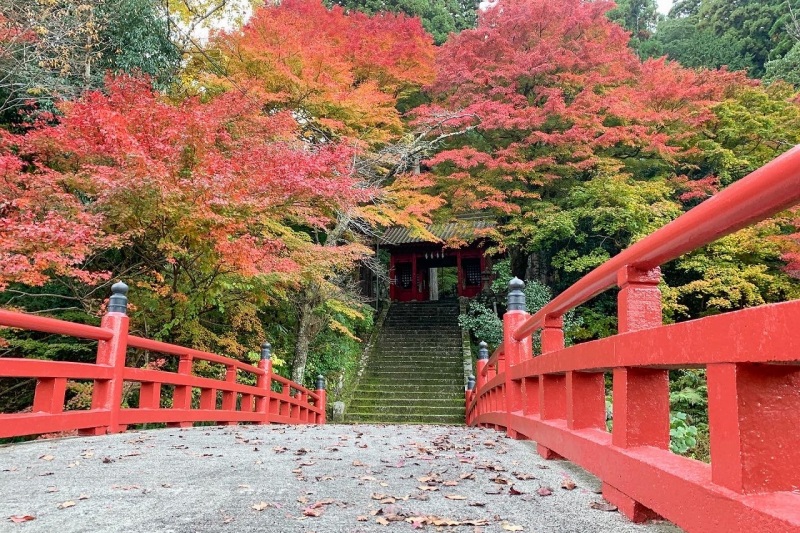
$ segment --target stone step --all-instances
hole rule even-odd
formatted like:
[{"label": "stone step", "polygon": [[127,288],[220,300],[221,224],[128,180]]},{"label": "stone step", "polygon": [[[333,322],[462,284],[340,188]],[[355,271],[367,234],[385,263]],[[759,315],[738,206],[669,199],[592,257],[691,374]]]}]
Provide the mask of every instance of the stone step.
[{"label": "stone step", "polygon": [[408,424],[431,424],[454,425],[465,425],[465,416],[462,414],[458,416],[454,415],[424,414],[416,414],[412,415],[384,413],[366,413],[353,412],[345,414],[345,422],[350,423],[385,423]]},{"label": "stone step", "polygon": [[353,411],[364,412],[368,412],[378,409],[378,410],[397,409],[397,413],[401,409],[417,409],[424,412],[430,409],[442,410],[440,409],[460,411],[464,409],[464,400],[456,398],[448,398],[439,400],[427,398],[401,401],[396,399],[392,401],[380,400],[369,400],[365,399],[354,401],[350,404],[349,409]]},{"label": "stone step", "polygon": [[464,389],[463,381],[457,384],[455,383],[448,384],[444,387],[440,384],[420,384],[403,386],[393,385],[392,386],[381,383],[369,383],[365,382],[359,384],[359,388],[354,393],[354,397],[359,395],[378,394],[389,396],[403,396],[401,397],[414,396],[437,396],[446,392],[448,393],[458,390],[460,395],[463,395]]}]

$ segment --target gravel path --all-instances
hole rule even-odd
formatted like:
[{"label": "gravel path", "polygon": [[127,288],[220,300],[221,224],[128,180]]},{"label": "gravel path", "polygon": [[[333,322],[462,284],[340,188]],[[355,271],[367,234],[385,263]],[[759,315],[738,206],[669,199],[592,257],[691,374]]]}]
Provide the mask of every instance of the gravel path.
[{"label": "gravel path", "polygon": [[[324,426],[238,426],[136,431],[110,436],[39,441],[0,447],[0,531],[53,532],[117,531],[138,532],[252,531],[289,533],[298,532],[448,531],[457,532],[679,532],[666,522],[635,526],[618,513],[591,508],[593,502],[603,502],[596,479],[566,461],[543,461],[528,442],[509,440],[496,431],[450,426],[406,426],[328,425]],[[26,516],[35,517],[22,523],[12,523]]]}]

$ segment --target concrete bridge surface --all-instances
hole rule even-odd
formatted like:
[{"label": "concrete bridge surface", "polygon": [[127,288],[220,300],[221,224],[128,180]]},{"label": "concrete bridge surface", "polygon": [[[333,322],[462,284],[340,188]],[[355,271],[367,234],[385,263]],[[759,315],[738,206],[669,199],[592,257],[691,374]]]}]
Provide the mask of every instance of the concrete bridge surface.
[{"label": "concrete bridge surface", "polygon": [[310,532],[449,531],[458,532],[676,532],[680,530],[668,523],[633,524],[602,502],[599,481],[569,462],[540,460],[530,442],[511,440],[492,430],[450,426],[325,425],[321,426],[216,426],[127,432],[108,436],[37,441],[0,447],[0,531],[69,533],[74,532]]}]

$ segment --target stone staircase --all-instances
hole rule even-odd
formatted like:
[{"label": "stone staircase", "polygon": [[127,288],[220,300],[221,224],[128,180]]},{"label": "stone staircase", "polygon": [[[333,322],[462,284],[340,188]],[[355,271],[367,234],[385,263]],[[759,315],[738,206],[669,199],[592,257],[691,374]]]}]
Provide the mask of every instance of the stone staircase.
[{"label": "stone staircase", "polygon": [[459,310],[455,299],[430,302],[393,303],[390,309],[372,355],[345,414],[345,421],[355,423],[399,423],[464,424],[464,376],[460,327],[457,321]]}]

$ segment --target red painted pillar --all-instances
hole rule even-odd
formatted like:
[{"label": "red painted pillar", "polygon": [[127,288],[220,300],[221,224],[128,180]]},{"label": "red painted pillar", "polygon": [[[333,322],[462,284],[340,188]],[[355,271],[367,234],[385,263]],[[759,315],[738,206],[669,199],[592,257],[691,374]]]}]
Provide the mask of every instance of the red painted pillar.
[{"label": "red painted pillar", "polygon": [[513,278],[509,284],[507,310],[503,317],[503,343],[505,355],[505,364],[504,368],[505,376],[505,408],[509,420],[506,424],[507,435],[512,438],[522,438],[519,434],[510,427],[510,413],[521,412],[523,408],[522,389],[521,382],[511,379],[510,369],[520,363],[523,359],[531,356],[530,339],[529,337],[521,341],[516,341],[512,336],[521,323],[525,321],[529,316],[526,309],[524,290],[524,282],[517,278]]},{"label": "red painted pillar", "polygon": [[707,368],[712,477],[713,482],[740,493],[795,491],[800,487],[800,425],[800,369],[793,366],[742,364],[709,364]]},{"label": "red painted pillar", "polygon": [[257,387],[263,391],[265,395],[264,397],[257,397],[255,404],[257,413],[261,414],[262,418],[259,424],[270,424],[270,405],[272,365],[271,358],[271,344],[268,342],[263,342],[261,349],[261,358],[257,366],[265,372],[257,377]]},{"label": "red painted pillar", "polygon": [[129,319],[126,313],[127,309],[127,298],[128,286],[121,282],[113,284],[107,312],[102,318],[101,327],[112,331],[113,335],[111,341],[99,341],[96,364],[112,367],[112,378],[108,380],[94,380],[91,409],[108,411],[108,425],[80,430],[80,435],[98,435],[123,431],[125,428],[119,424],[119,414],[121,407],[123,383],[129,324]]},{"label": "red painted pillar", "polygon": [[462,256],[461,249],[456,249],[457,271],[457,296],[463,296],[464,286],[465,288],[464,274],[462,266]]},{"label": "red painted pillar", "polygon": [[417,275],[417,254],[411,254],[412,270],[412,300],[420,300],[419,281]]},{"label": "red painted pillar", "polygon": [[[473,414],[473,418],[483,413],[486,399],[481,392],[488,380],[488,370],[486,367],[489,357],[488,346],[486,342],[482,341],[479,343],[478,358],[476,364],[476,383],[474,393],[477,397],[477,401],[475,405],[475,411]],[[487,372],[484,374],[484,369]]]},{"label": "red painted pillar", "polygon": [[[562,374],[545,374],[538,377],[538,409],[541,420],[567,419],[567,387],[566,376]],[[564,348],[563,321],[561,317],[546,317],[541,337],[542,349],[543,354],[554,352]],[[540,444],[537,444],[537,452],[545,459],[558,459],[562,457],[552,450]]]},{"label": "red painted pillar", "polygon": [[[623,367],[613,369],[613,421],[612,444],[624,448],[650,446],[668,450],[670,421],[668,370]],[[619,332],[624,333],[662,326],[661,293],[657,286],[661,277],[660,268],[645,271],[632,267],[626,267],[618,272],[618,284],[620,288],[618,299]],[[656,516],[651,510],[610,485],[604,483],[603,494],[606,499],[618,506],[628,518],[634,521],[642,521]]]},{"label": "red painted pillar", "polygon": [[395,301],[397,298],[396,291],[397,281],[396,277],[395,258],[394,254],[390,254],[389,263],[389,270],[388,274],[389,280],[389,294],[390,300]]}]

